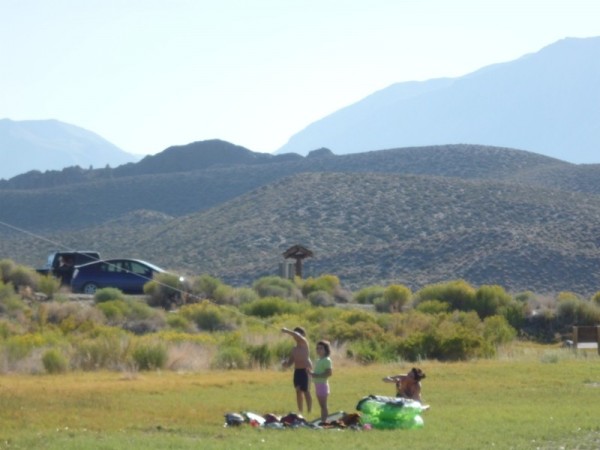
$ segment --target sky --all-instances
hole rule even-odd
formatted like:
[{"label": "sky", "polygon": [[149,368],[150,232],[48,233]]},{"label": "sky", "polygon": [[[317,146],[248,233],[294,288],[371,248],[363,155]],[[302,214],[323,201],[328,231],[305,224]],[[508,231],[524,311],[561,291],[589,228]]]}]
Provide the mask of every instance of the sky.
[{"label": "sky", "polygon": [[221,139],[257,152],[274,152],[286,143],[290,137],[312,123],[379,90],[399,82],[461,76],[491,64],[510,61],[536,51],[563,38],[600,36],[600,0],[139,0],[0,0],[0,119],[25,120],[55,119],[91,130],[127,152],[141,155],[158,153],[168,147],[209,139]]}]

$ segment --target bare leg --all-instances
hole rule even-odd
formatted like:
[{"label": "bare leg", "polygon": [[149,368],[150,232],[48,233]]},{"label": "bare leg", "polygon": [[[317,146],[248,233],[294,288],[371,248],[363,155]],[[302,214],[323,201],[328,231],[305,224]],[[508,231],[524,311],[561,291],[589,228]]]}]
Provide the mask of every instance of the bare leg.
[{"label": "bare leg", "polygon": [[318,400],[321,410],[321,422],[325,422],[329,414],[328,413],[328,407],[327,403],[328,397],[326,396],[317,396]]},{"label": "bare leg", "polygon": [[310,391],[311,390],[308,390],[304,392],[305,400],[306,400],[307,412],[310,413],[311,413],[312,407],[312,397]]},{"label": "bare leg", "polygon": [[[303,393],[298,386],[297,388],[296,386],[296,395],[298,410],[301,414],[303,411]],[[308,408],[308,403],[307,406]]]}]

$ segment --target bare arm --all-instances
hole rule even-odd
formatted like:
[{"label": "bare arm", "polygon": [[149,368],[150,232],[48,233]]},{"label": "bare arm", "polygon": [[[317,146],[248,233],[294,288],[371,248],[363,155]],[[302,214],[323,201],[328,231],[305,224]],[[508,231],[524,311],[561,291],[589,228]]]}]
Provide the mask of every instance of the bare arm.
[{"label": "bare arm", "polygon": [[396,382],[401,381],[404,379],[405,375],[396,375],[392,376],[388,376],[383,378],[382,381],[390,383],[398,383]]},{"label": "bare arm", "polygon": [[308,346],[308,342],[304,336],[297,332],[284,327],[281,331],[284,333],[291,335],[299,345],[303,345]]}]

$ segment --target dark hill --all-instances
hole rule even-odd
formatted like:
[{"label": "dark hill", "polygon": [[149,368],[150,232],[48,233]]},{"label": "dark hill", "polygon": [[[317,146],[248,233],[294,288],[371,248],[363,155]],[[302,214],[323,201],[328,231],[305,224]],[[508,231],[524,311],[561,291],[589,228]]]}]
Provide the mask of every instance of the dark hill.
[{"label": "dark hill", "polygon": [[346,286],[355,288],[371,284],[403,283],[415,289],[431,283],[461,278],[475,284],[499,284],[515,292],[531,289],[539,294],[566,290],[588,295],[600,289],[600,197],[487,181],[413,175],[375,174],[305,173],[286,178],[257,189],[209,210],[143,228],[126,227],[117,234],[112,226],[103,226],[70,235],[69,242],[89,242],[90,237],[104,253],[142,257],[167,267],[194,274],[208,273],[235,285],[249,284],[258,277],[276,273],[283,251],[298,242],[313,250],[315,256],[306,263],[306,275],[337,274]]},{"label": "dark hill", "polygon": [[137,256],[170,268],[194,274],[206,272],[233,284],[249,283],[258,276],[275,273],[282,251],[298,242],[312,249],[316,256],[308,262],[309,274],[334,273],[351,287],[373,283],[402,282],[414,288],[433,282],[462,277],[476,284],[497,283],[513,290],[531,289],[547,293],[565,289],[586,294],[600,289],[597,278],[600,212],[600,166],[579,166],[525,151],[466,145],[394,149],[338,156],[322,148],[305,157],[255,158],[244,149],[235,149],[227,159],[203,168],[193,167],[190,159],[185,171],[168,172],[168,158],[182,156],[168,152],[164,172],[124,176],[112,171],[78,171],[79,181],[46,188],[0,189],[0,255],[33,265],[41,265],[47,252],[59,248],[97,249],[105,256]]}]

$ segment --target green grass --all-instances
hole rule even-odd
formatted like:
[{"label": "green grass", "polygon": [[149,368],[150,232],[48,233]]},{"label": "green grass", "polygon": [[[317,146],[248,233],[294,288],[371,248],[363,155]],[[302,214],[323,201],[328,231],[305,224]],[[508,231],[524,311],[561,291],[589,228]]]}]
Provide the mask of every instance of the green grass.
[{"label": "green grass", "polygon": [[[21,449],[230,449],[234,448],[309,449],[334,448],[375,449],[408,448],[412,449],[593,449],[600,448],[600,359],[594,351],[576,354],[556,348],[514,346],[497,359],[455,363],[423,362],[420,366],[428,374],[423,383],[424,400],[432,406],[424,415],[425,427],[418,430],[370,431],[294,429],[280,430],[223,427],[225,412],[286,413],[296,409],[290,371],[237,371],[190,373],[159,372],[141,373],[72,373],[60,375],[5,375],[0,378],[0,448]],[[393,386],[382,382],[381,377],[410,369],[410,364],[380,365],[359,367],[334,359],[335,368],[331,384],[330,411],[354,411],[358,400],[368,394],[393,395]],[[317,418],[318,407],[307,418]]]}]

